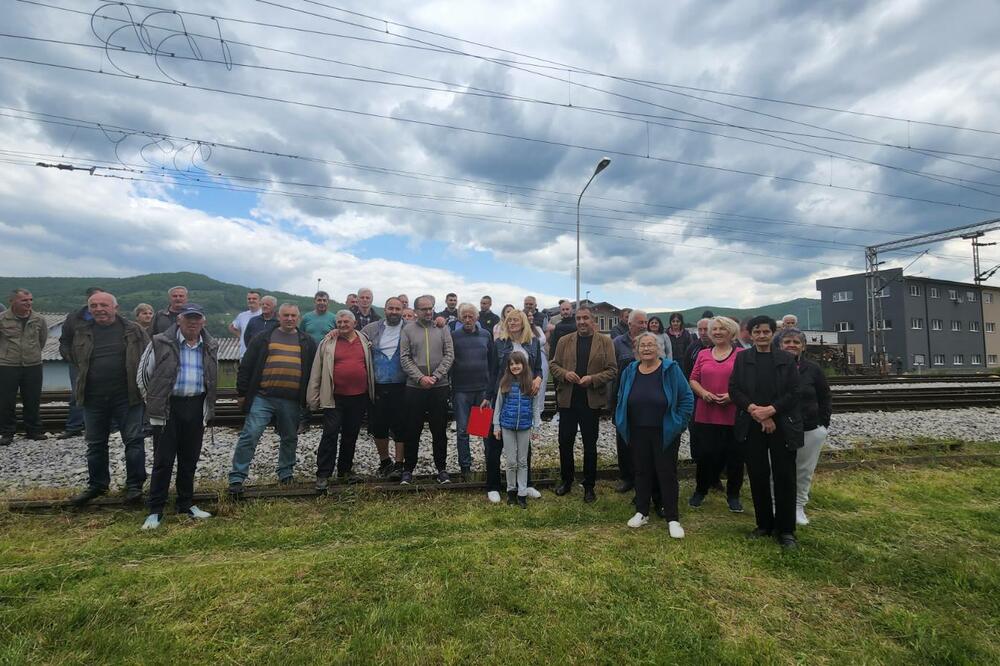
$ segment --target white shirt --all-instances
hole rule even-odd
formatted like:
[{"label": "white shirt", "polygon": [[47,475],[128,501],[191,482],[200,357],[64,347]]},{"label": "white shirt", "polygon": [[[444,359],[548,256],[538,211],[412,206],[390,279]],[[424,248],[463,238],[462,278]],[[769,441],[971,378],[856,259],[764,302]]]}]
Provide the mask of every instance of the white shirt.
[{"label": "white shirt", "polygon": [[402,320],[398,325],[394,326],[386,324],[379,342],[378,348],[384,355],[390,358],[395,354],[399,342],[401,329],[403,325]]},{"label": "white shirt", "polygon": [[259,309],[256,311],[246,310],[237,315],[231,325],[239,330],[239,355],[241,360],[246,351],[246,348],[244,338],[244,334],[247,324],[251,318],[261,314],[261,310]]}]

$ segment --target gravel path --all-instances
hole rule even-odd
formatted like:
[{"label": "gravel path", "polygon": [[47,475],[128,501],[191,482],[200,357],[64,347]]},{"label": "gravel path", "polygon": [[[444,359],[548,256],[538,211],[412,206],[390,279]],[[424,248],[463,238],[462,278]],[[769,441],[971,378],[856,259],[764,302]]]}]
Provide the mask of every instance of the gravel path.
[{"label": "gravel path", "polygon": [[[830,446],[837,448],[864,446],[874,440],[926,438],[954,438],[972,441],[1000,442],[1000,408],[970,408],[949,410],[874,412],[834,414],[831,426]],[[0,448],[0,492],[12,493],[30,488],[78,488],[86,485],[85,443],[82,437],[36,442],[18,437],[12,446]],[[207,431],[197,474],[198,480],[225,480],[229,470],[233,448],[240,432],[231,428],[214,428],[214,441]],[[258,446],[248,482],[274,483],[278,439],[269,428]],[[313,426],[299,441],[296,477],[310,480],[315,473],[315,456],[321,433],[320,426]],[[558,467],[557,424],[553,421],[544,424],[539,442],[534,447],[533,466]],[[360,474],[373,474],[378,462],[373,440],[364,431],[358,442],[354,471]],[[602,419],[598,447],[600,466],[605,467],[616,465],[615,439],[611,422]],[[111,442],[111,472],[113,489],[124,483],[124,456],[120,439],[116,433]],[[420,448],[420,462],[416,474],[432,473],[430,435],[425,429]],[[473,438],[473,470],[484,470],[483,448]],[[449,470],[457,471],[453,422],[449,431]],[[689,458],[687,433],[682,438],[680,458]],[[151,465],[151,437],[147,442],[147,465]],[[577,445],[578,469],[582,449]]]}]

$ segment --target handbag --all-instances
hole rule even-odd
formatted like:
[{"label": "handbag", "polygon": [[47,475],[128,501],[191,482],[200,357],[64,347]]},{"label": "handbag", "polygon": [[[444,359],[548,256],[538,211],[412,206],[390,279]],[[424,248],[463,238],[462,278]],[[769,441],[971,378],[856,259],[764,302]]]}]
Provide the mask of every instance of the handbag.
[{"label": "handbag", "polygon": [[468,421],[467,431],[469,435],[481,437],[488,437],[492,431],[492,425],[494,410],[489,407],[472,406]]}]

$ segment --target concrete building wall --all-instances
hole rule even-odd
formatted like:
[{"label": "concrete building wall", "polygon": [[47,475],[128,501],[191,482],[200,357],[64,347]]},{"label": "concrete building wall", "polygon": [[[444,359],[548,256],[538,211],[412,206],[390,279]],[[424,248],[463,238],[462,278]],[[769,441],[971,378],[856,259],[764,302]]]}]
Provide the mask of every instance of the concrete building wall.
[{"label": "concrete building wall", "polygon": [[981,304],[983,314],[986,361],[987,368],[995,368],[1000,367],[1000,327],[1000,292],[1000,288],[983,286],[981,290],[983,298]]}]

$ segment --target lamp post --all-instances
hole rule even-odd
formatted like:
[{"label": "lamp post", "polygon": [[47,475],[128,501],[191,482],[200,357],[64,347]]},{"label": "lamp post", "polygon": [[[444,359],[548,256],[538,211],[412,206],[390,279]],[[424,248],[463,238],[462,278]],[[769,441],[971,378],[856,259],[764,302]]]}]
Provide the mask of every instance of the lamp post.
[{"label": "lamp post", "polygon": [[591,292],[591,290],[588,290],[586,291],[585,300],[589,302],[589,295]]},{"label": "lamp post", "polygon": [[602,171],[609,166],[611,160],[607,157],[603,157],[596,166],[594,172],[588,180],[578,198],[577,208],[576,233],[576,303],[578,308],[580,305],[580,207],[583,195],[587,188],[596,176]]}]

